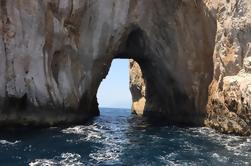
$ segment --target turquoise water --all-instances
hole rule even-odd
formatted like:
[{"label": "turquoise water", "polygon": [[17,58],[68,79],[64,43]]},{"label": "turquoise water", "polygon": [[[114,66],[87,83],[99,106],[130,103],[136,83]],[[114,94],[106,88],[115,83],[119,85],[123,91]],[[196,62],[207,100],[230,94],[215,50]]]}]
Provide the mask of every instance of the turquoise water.
[{"label": "turquoise water", "polygon": [[101,109],[101,116],[96,118],[84,125],[61,128],[5,130],[0,131],[0,165],[42,165],[46,166],[71,165],[126,165],[130,166],[135,165],[217,165],[251,165],[251,137],[242,137],[219,134],[208,128],[182,128],[150,125],[146,120],[131,115],[130,110],[124,109]]}]

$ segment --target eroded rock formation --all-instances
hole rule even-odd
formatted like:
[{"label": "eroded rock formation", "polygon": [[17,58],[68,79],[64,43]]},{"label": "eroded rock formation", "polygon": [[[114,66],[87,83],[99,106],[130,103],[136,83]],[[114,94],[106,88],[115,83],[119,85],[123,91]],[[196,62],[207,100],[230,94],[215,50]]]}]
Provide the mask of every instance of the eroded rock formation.
[{"label": "eroded rock formation", "polygon": [[250,96],[251,90],[249,85],[251,68],[250,53],[250,40],[251,34],[250,21],[251,9],[249,0],[232,0],[219,2],[211,0],[81,0],[62,0],[58,1],[50,0],[0,0],[0,112],[0,125],[16,124],[21,125],[50,125],[64,123],[75,123],[83,122],[88,118],[99,114],[96,96],[97,90],[102,80],[107,74],[113,58],[133,59],[130,63],[130,88],[132,93],[133,103],[132,108],[134,112],[154,118],[158,118],[171,124],[194,125],[198,126],[207,125],[225,133],[250,134]]},{"label": "eroded rock formation", "polygon": [[206,124],[224,133],[232,133],[244,135],[250,134],[251,124],[251,109],[250,105],[251,103],[250,90],[251,77],[249,67],[250,69],[251,43],[251,1],[247,0],[231,0],[227,1],[221,1],[217,2],[213,1],[208,1],[207,4],[214,12],[217,22],[217,30],[214,54],[214,76],[211,84],[209,88],[209,98],[207,110],[208,115],[208,119],[206,120]]}]

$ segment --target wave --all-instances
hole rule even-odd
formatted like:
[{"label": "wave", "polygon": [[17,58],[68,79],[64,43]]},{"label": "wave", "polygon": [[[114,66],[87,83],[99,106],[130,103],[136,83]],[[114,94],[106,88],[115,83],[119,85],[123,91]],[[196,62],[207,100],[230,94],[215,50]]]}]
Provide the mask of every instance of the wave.
[{"label": "wave", "polygon": [[56,166],[57,164],[55,161],[47,159],[37,159],[33,162],[31,162],[30,161],[29,166]]},{"label": "wave", "polygon": [[[239,136],[229,135],[218,133],[214,130],[206,127],[202,127],[200,128],[191,128],[188,130],[192,131],[193,136],[198,137],[203,137],[217,145],[223,146],[226,151],[225,150],[224,154],[214,153],[210,156],[213,158],[222,163],[225,163],[230,159],[225,156],[227,153],[233,155],[237,157],[242,157],[247,158],[247,157],[251,158],[251,154],[250,150],[251,144],[251,137],[243,137]],[[248,163],[243,162],[244,165]],[[251,162],[250,163],[247,164],[250,164]]]},{"label": "wave", "polygon": [[62,153],[59,157],[57,156],[52,159],[34,159],[36,160],[31,162],[30,161],[29,166],[59,166],[57,165],[67,166],[71,165],[72,166],[82,166],[85,164],[80,161],[81,160],[81,156],[79,154],[67,153]]},{"label": "wave", "polygon": [[22,141],[17,140],[17,141],[12,142],[5,140],[0,140],[0,144],[7,145],[14,145],[21,142]]},{"label": "wave", "polygon": [[99,151],[96,153],[92,153],[88,156],[99,163],[101,162],[110,161],[119,161],[120,153],[110,150],[106,149],[108,150],[103,150]]},{"label": "wave", "polygon": [[80,138],[80,141],[96,141],[96,142],[101,140],[104,137],[102,136],[104,132],[101,131],[103,130],[98,129],[96,126],[92,125],[90,126],[77,126],[69,128],[62,130],[63,133],[68,134],[75,134],[83,136],[85,136]]},{"label": "wave", "polygon": [[227,163],[228,159],[227,157],[223,156],[221,156],[217,153],[213,153],[212,155],[212,159],[213,158],[222,163]]}]

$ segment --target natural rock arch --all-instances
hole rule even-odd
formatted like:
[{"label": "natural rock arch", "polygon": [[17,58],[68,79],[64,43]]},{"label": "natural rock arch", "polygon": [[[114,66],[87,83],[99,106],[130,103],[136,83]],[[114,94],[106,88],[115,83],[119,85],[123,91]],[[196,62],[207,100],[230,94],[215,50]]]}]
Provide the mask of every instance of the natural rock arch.
[{"label": "natural rock arch", "polygon": [[[169,67],[171,67],[163,63],[162,57],[158,57],[158,52],[152,50],[150,38],[138,25],[132,24],[126,28],[118,43],[117,47],[114,52],[114,55],[109,62],[105,71],[100,78],[104,78],[107,74],[112,60],[116,58],[131,59],[130,64],[130,88],[133,100],[132,111],[141,115],[150,116],[152,119],[159,118],[171,124],[186,125],[203,125],[205,117],[205,106],[207,102],[207,89],[199,89],[200,94],[196,102],[194,97],[188,94],[183,86],[179,85],[176,77]],[[201,69],[202,74],[209,74],[208,78],[205,80],[204,87],[208,87],[212,76],[212,59],[208,58],[203,59],[208,66],[205,70],[203,66]],[[94,97],[94,110],[98,112],[96,98]],[[101,83],[102,79],[97,79],[97,85]],[[206,55],[210,55],[209,51]],[[155,49],[161,49],[160,47]],[[98,89],[98,86],[95,87]]]},{"label": "natural rock arch", "polygon": [[[143,80],[139,92],[135,88],[138,82],[132,79],[131,84],[132,95],[134,100],[133,109],[138,113],[162,118],[171,123],[179,124],[202,125],[205,117],[205,108],[208,96],[207,89],[212,79],[213,63],[212,58],[216,28],[215,21],[208,11],[203,2],[197,3],[186,1],[160,1],[156,3],[150,0],[146,1],[116,1],[111,0],[107,1],[84,1],[78,4],[74,1],[69,1],[65,3],[52,1],[46,2],[33,1],[17,4],[13,2],[5,1],[1,4],[2,12],[2,25],[7,35],[3,36],[3,44],[6,62],[5,67],[7,80],[2,81],[5,85],[4,104],[7,108],[9,98],[21,98],[25,96],[26,105],[24,113],[17,110],[7,112],[15,116],[5,115],[3,119],[7,124],[10,119],[19,124],[51,124],[81,122],[88,118],[99,114],[96,96],[97,90],[103,78],[107,75],[111,62],[115,58],[128,58],[136,60],[131,63],[132,69],[136,61],[142,69],[142,73],[132,73],[130,78],[138,77],[138,81]],[[32,16],[24,19],[16,13],[10,13],[15,10]],[[37,8],[42,10],[33,10]],[[21,35],[23,32],[26,36]]]},{"label": "natural rock arch", "polygon": [[70,0],[60,1],[35,1],[31,0],[23,1],[14,1],[0,0],[0,113],[0,125],[16,124],[21,125],[49,125],[71,123],[80,123],[93,116],[98,115],[98,106],[96,95],[99,84],[106,75],[112,60],[116,58],[133,58],[140,66],[142,73],[135,62],[131,62],[131,89],[134,103],[133,108],[137,113],[159,117],[168,122],[177,124],[206,125],[226,133],[250,134],[250,59],[250,21],[251,5],[249,0],[220,2],[209,0],[136,0],[74,1]]}]

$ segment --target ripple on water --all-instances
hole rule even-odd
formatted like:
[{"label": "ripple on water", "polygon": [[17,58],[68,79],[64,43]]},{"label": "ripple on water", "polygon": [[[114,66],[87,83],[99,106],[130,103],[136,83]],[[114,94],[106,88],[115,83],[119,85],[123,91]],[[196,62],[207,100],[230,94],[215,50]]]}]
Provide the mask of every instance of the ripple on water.
[{"label": "ripple on water", "polygon": [[122,152],[128,142],[126,136],[125,137],[125,132],[128,126],[125,122],[124,118],[123,121],[119,122],[119,120],[116,120],[116,123],[112,123],[108,120],[105,120],[99,121],[99,125],[98,122],[88,126],[78,126],[67,128],[62,130],[63,133],[68,134],[74,134],[79,136],[78,142],[79,141],[85,141],[99,143],[99,145],[96,150],[90,153],[89,156],[93,163],[103,163],[110,164],[116,162],[114,163],[119,163],[119,160]]},{"label": "ripple on water", "polygon": [[[211,157],[216,160],[222,164],[226,163],[227,166],[229,162],[230,162],[234,164],[247,165],[251,165],[251,162],[241,161],[240,157],[244,159],[249,158],[251,159],[251,152],[250,150],[251,146],[250,137],[243,137],[239,136],[229,135],[218,133],[214,130],[209,128],[203,127],[199,128],[190,128],[189,130],[190,132],[191,130],[195,137],[197,136],[204,139],[209,140],[215,145],[219,145],[223,147],[220,151],[216,152],[213,151],[211,154]],[[231,156],[232,157],[227,157],[227,156]],[[205,147],[207,147],[206,144]]]},{"label": "ripple on water", "polygon": [[0,148],[0,163],[4,163],[13,162],[9,165],[28,165],[32,166],[77,165],[169,165],[173,166],[188,165],[250,165],[251,153],[251,137],[242,137],[220,134],[209,128],[183,128],[151,125],[146,121],[131,115],[129,110],[106,109],[101,116],[96,118],[91,122],[86,125],[81,125],[64,128],[54,128],[32,131],[26,131],[21,137],[18,131],[16,136],[7,133],[3,133],[0,140],[0,145],[4,148]]}]

